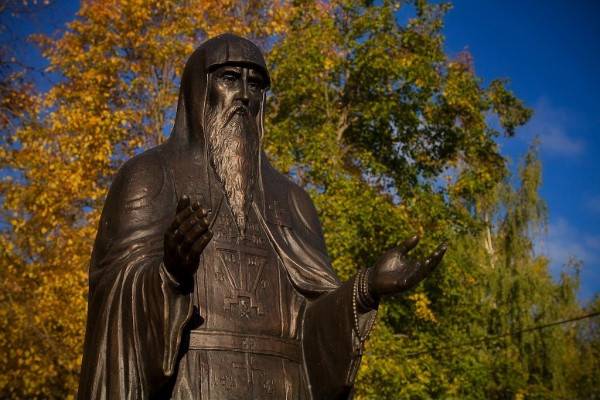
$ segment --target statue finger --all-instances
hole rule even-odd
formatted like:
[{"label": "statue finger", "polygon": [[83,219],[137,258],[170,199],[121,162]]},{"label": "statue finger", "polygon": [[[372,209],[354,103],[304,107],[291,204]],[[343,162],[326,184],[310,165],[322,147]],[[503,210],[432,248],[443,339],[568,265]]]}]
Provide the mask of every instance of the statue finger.
[{"label": "statue finger", "polygon": [[194,242],[207,231],[208,227],[208,222],[205,216],[203,218],[184,234],[184,244],[191,247]]},{"label": "statue finger", "polygon": [[178,258],[185,261],[187,256],[187,252],[186,252],[181,244],[177,244],[176,250]]},{"label": "statue finger", "polygon": [[191,208],[192,207],[188,207],[183,210],[177,213],[171,225],[171,228],[173,231],[177,229],[181,224],[184,221],[194,212]]},{"label": "statue finger", "polygon": [[405,255],[417,245],[420,239],[418,235],[415,235],[410,238],[404,241],[398,246],[398,250],[399,250],[401,254]]},{"label": "statue finger", "polygon": [[200,255],[206,246],[210,241],[212,239],[213,235],[212,231],[207,231],[195,242],[191,249],[191,254],[198,256]]},{"label": "statue finger", "polygon": [[203,217],[203,220],[200,222],[203,222],[208,228],[209,223],[208,218],[212,211],[211,209],[201,208],[200,210]]},{"label": "statue finger", "polygon": [[185,194],[183,195],[182,195],[178,202],[177,206],[177,210],[176,213],[178,213],[190,206],[191,201],[189,196]]},{"label": "statue finger", "polygon": [[205,209],[199,208],[194,212],[184,221],[180,224],[178,230],[183,233],[187,233],[191,228],[200,222],[204,220],[207,214]]},{"label": "statue finger", "polygon": [[415,286],[424,279],[431,274],[431,273],[439,264],[447,248],[445,244],[438,246],[435,252],[422,263],[418,263],[418,267],[413,270],[413,272],[409,278],[411,282],[411,286]]},{"label": "statue finger", "polygon": [[428,259],[425,262],[421,264],[421,268],[419,268],[419,270],[415,272],[414,280],[414,284],[416,285],[426,278],[426,277],[430,275],[437,265],[437,263],[430,263]]},{"label": "statue finger", "polygon": [[183,222],[190,217],[193,213],[199,209],[200,209],[200,206],[198,202],[193,203],[193,204],[178,212],[171,226],[171,229],[174,230],[178,229]]},{"label": "statue finger", "polygon": [[428,258],[425,263],[429,268],[433,269],[439,264],[443,257],[447,249],[447,245],[448,244],[444,243],[440,245],[436,248],[436,249]]},{"label": "statue finger", "polygon": [[174,233],[173,231],[173,240],[175,244],[176,245],[177,245],[183,242],[184,237],[185,233],[178,229],[175,229]]}]

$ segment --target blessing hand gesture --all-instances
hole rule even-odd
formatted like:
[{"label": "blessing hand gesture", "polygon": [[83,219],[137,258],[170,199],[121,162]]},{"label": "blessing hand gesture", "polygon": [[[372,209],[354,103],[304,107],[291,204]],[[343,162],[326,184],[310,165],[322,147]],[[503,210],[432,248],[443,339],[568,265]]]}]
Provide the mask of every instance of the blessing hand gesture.
[{"label": "blessing hand gesture", "polygon": [[198,267],[199,259],[202,252],[213,236],[208,219],[209,211],[201,207],[198,202],[191,203],[190,199],[187,195],[183,195],[180,200],[177,206],[176,215],[172,224],[165,234],[164,239],[164,263],[167,270],[181,283],[186,283],[195,272]]}]

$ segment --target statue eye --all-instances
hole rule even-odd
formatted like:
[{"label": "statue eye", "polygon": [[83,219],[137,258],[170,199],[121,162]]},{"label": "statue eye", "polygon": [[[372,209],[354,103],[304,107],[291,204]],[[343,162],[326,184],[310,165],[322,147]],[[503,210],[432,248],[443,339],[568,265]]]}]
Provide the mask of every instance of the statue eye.
[{"label": "statue eye", "polygon": [[238,74],[232,71],[226,71],[228,72],[224,72],[221,76],[221,79],[229,83],[235,82],[238,78]]}]

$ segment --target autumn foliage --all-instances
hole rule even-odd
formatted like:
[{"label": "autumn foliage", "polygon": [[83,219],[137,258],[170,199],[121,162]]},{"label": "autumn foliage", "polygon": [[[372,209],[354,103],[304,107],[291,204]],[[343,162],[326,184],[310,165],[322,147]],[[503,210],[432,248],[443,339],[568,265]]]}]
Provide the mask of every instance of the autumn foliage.
[{"label": "autumn foliage", "polygon": [[[372,263],[376,255],[412,233],[425,234],[423,253],[444,238],[452,243],[444,264],[426,284],[383,307],[359,377],[357,399],[412,398],[591,398],[599,379],[598,326],[587,322],[515,335],[455,349],[436,351],[438,344],[463,343],[478,337],[499,335],[586,312],[575,298],[578,283],[577,264],[568,267],[558,283],[548,275],[548,260],[533,253],[534,234],[545,222],[545,205],[538,195],[541,168],[534,145],[523,161],[517,186],[510,184],[507,162],[495,142],[500,135],[513,136],[532,114],[500,79],[483,86],[467,53],[451,57],[444,53],[441,30],[448,5],[435,5],[419,0],[413,2],[337,0],[333,1],[123,0],[87,0],[59,38],[35,37],[59,83],[42,93],[14,68],[2,73],[0,87],[1,173],[0,303],[0,398],[68,398],[76,392],[86,313],[87,267],[99,216],[108,187],[118,167],[133,154],[163,141],[172,125],[179,81],[186,58],[203,39],[229,31],[256,40],[267,53],[273,83],[266,124],[266,150],[276,166],[309,190],[319,210],[334,267],[343,278]],[[414,16],[404,25],[395,18],[400,7],[408,7]],[[488,123],[491,114],[500,122],[500,130]]]}]

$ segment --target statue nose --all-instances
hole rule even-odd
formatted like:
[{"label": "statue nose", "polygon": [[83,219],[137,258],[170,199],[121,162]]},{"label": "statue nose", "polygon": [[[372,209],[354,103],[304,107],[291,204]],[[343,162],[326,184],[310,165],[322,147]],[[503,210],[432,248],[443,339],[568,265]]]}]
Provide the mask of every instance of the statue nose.
[{"label": "statue nose", "polygon": [[244,83],[243,81],[242,86],[240,94],[240,100],[246,104],[249,102],[248,90],[246,81],[244,79]]},{"label": "statue nose", "polygon": [[248,88],[248,70],[247,68],[243,68],[242,73],[242,77],[241,88],[239,96],[239,99],[245,104],[243,105],[247,105],[249,101]]}]

